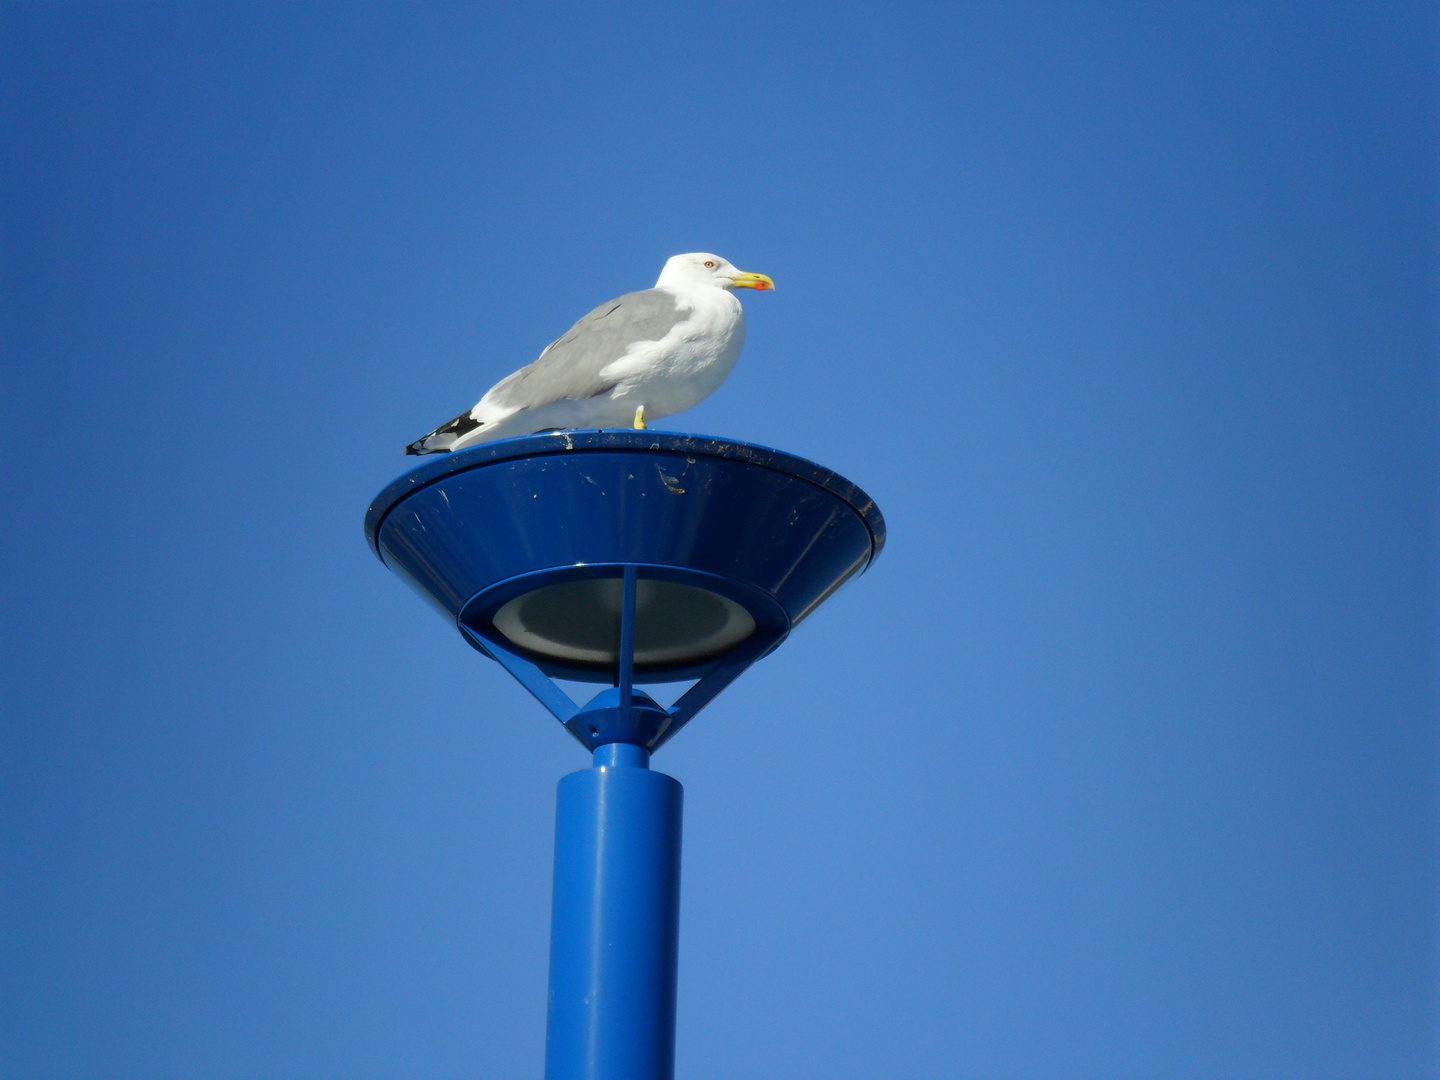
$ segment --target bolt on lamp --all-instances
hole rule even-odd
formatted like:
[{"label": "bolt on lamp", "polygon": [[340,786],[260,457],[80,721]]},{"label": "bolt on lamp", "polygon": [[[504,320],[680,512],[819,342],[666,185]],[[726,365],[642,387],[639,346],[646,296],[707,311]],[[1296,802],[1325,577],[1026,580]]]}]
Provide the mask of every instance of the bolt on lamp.
[{"label": "bolt on lamp", "polygon": [[[798,457],[748,444],[652,431],[570,431],[500,440],[432,460],[391,483],[371,504],[365,522],[366,537],[380,559],[450,621],[476,650],[500,663],[593,754],[593,767],[563,777],[558,790],[545,1074],[548,1080],[669,1080],[673,1077],[682,791],[675,779],[649,769],[649,758],[745,669],[779,645],[794,626],[877,557],[886,539],[884,521],[872,500],[838,474]],[[637,685],[694,681],[669,708],[661,705]],[[605,686],[583,706],[572,700],[555,679]]]}]

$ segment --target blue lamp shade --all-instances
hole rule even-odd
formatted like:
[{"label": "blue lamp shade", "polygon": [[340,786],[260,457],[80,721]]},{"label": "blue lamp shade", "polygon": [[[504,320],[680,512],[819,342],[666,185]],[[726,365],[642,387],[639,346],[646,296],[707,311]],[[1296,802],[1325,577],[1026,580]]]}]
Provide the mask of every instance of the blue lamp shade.
[{"label": "blue lamp shade", "polygon": [[[579,706],[536,685],[539,677],[621,685],[619,668],[628,667],[635,682],[666,682],[723,676],[722,685],[771,649],[834,591],[869,565],[884,544],[885,524],[873,501],[842,477],[809,461],[761,447],[688,435],[643,431],[583,431],[536,435],[497,441],[429,461],[388,486],[368,509],[366,537],[383,562],[443,614],[478,650],[500,661],[567,723]],[[622,642],[627,569],[634,579],[631,637]]]}]

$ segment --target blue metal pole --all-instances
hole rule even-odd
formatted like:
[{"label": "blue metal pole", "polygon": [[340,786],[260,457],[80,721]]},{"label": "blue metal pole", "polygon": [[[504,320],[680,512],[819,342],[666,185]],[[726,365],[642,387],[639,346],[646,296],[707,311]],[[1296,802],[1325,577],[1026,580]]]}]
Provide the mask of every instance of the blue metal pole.
[{"label": "blue metal pole", "polygon": [[613,742],[595,749],[593,767],[563,777],[558,790],[545,1080],[673,1080],[681,837],[683,789],[677,780],[648,768],[649,751],[634,745]]}]

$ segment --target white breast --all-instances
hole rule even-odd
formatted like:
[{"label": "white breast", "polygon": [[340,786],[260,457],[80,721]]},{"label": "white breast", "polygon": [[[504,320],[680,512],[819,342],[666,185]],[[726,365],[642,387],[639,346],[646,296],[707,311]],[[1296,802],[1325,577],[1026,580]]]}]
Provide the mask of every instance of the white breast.
[{"label": "white breast", "polygon": [[632,346],[625,356],[606,366],[601,375],[621,380],[611,395],[617,402],[622,401],[630,408],[644,404],[646,418],[658,418],[688,409],[711,394],[733,370],[744,344],[745,330],[742,304],[725,289],[705,285],[697,289],[675,290],[682,305],[690,307],[690,315],[675,326],[661,341]]}]

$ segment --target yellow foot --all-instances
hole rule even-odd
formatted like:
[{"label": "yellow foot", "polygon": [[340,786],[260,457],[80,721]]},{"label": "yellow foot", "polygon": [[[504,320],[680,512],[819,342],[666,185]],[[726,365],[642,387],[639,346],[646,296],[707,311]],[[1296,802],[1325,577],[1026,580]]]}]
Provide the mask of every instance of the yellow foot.
[{"label": "yellow foot", "polygon": [[633,427],[637,430],[645,430],[646,428],[644,417],[645,405],[640,405],[635,412]]}]

